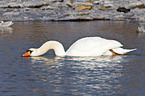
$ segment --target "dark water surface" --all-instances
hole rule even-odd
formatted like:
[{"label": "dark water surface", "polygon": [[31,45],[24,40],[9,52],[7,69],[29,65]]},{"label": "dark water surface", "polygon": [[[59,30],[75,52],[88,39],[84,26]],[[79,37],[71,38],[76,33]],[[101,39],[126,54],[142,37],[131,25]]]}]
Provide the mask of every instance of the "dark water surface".
[{"label": "dark water surface", "polygon": [[[143,96],[145,93],[145,33],[137,34],[136,29],[139,24],[134,22],[118,21],[99,21],[77,22],[57,22],[35,21],[31,21],[27,22],[16,22],[12,27],[8,28],[0,28],[0,85],[0,95],[3,96]],[[124,46],[126,48],[137,48],[138,50],[122,56],[90,57],[55,57],[53,51],[50,51],[46,54],[39,57],[25,58],[20,57],[28,48],[33,47],[38,47],[48,40],[58,40],[63,44],[66,50],[74,41],[80,38],[87,36],[99,36],[120,41]]]}]

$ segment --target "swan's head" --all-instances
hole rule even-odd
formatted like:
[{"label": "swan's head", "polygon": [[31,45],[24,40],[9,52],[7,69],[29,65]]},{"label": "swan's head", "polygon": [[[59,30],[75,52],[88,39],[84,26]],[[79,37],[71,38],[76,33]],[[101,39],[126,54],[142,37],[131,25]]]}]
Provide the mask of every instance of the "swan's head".
[{"label": "swan's head", "polygon": [[34,56],[40,56],[38,54],[38,50],[34,48],[30,48],[30,49],[26,51],[26,53],[21,56],[25,57]]},{"label": "swan's head", "polygon": [[45,54],[48,50],[53,49],[56,55],[59,56],[64,56],[65,55],[65,51],[63,45],[57,41],[49,41],[45,42],[40,48],[31,48],[28,50],[26,52],[23,56],[23,57],[34,56],[39,56]]}]

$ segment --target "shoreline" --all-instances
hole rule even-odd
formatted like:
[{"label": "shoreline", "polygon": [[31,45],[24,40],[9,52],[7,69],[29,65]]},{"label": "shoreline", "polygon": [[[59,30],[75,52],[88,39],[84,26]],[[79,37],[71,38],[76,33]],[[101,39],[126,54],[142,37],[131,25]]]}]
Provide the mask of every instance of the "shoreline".
[{"label": "shoreline", "polygon": [[79,21],[84,20],[82,21],[102,20],[121,21],[139,21],[144,22],[145,20],[145,5],[143,1],[138,1],[136,0],[136,3],[129,4],[128,6],[124,5],[117,6],[109,0],[105,2],[103,2],[103,0],[98,1],[98,2],[95,0],[91,2],[86,1],[80,2],[76,2],[72,3],[66,0],[66,1],[61,2],[61,0],[56,2],[54,2],[55,0],[52,2],[51,0],[50,2],[42,1],[41,2],[35,1],[14,2],[6,2],[8,3],[1,1],[0,4],[0,20],[22,21],[44,20],[51,21]]}]

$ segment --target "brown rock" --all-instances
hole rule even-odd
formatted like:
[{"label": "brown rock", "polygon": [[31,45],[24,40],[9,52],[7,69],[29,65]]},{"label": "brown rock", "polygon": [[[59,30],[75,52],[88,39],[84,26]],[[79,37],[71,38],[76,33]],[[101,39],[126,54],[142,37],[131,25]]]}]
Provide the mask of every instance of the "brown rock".
[{"label": "brown rock", "polygon": [[88,0],[90,1],[86,1],[89,3],[93,4],[93,0]]},{"label": "brown rock", "polygon": [[90,5],[81,5],[76,7],[75,6],[75,10],[91,10],[92,8],[92,6]]},{"label": "brown rock", "polygon": [[102,6],[101,6],[100,10],[105,11],[106,9],[106,7]]},{"label": "brown rock", "polygon": [[145,5],[143,4],[139,5],[138,5],[133,8],[135,8],[144,9],[145,7]]}]

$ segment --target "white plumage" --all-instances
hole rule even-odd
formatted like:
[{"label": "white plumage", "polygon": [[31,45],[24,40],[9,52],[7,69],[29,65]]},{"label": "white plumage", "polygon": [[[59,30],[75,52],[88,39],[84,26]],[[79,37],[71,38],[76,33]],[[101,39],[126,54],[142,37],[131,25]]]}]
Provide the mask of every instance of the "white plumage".
[{"label": "white plumage", "polygon": [[11,21],[4,21],[6,22],[2,21],[0,23],[0,27],[8,27],[12,25],[14,23]]},{"label": "white plumage", "polygon": [[[119,42],[115,40],[110,40],[99,37],[84,37],[86,38],[82,38],[73,43],[67,51],[65,52],[63,45],[57,41],[48,41],[41,46],[41,47],[37,49],[32,48],[28,49],[32,51],[33,52],[29,55],[32,56],[37,56],[42,55],[48,51],[49,49],[53,49],[54,50],[56,55],[59,56],[93,56],[110,55],[115,55],[113,53],[122,54],[125,54],[131,51],[137,50],[135,49],[124,49],[120,47],[123,47],[123,45]],[[109,50],[113,50],[113,52],[112,54],[112,51]]]}]

